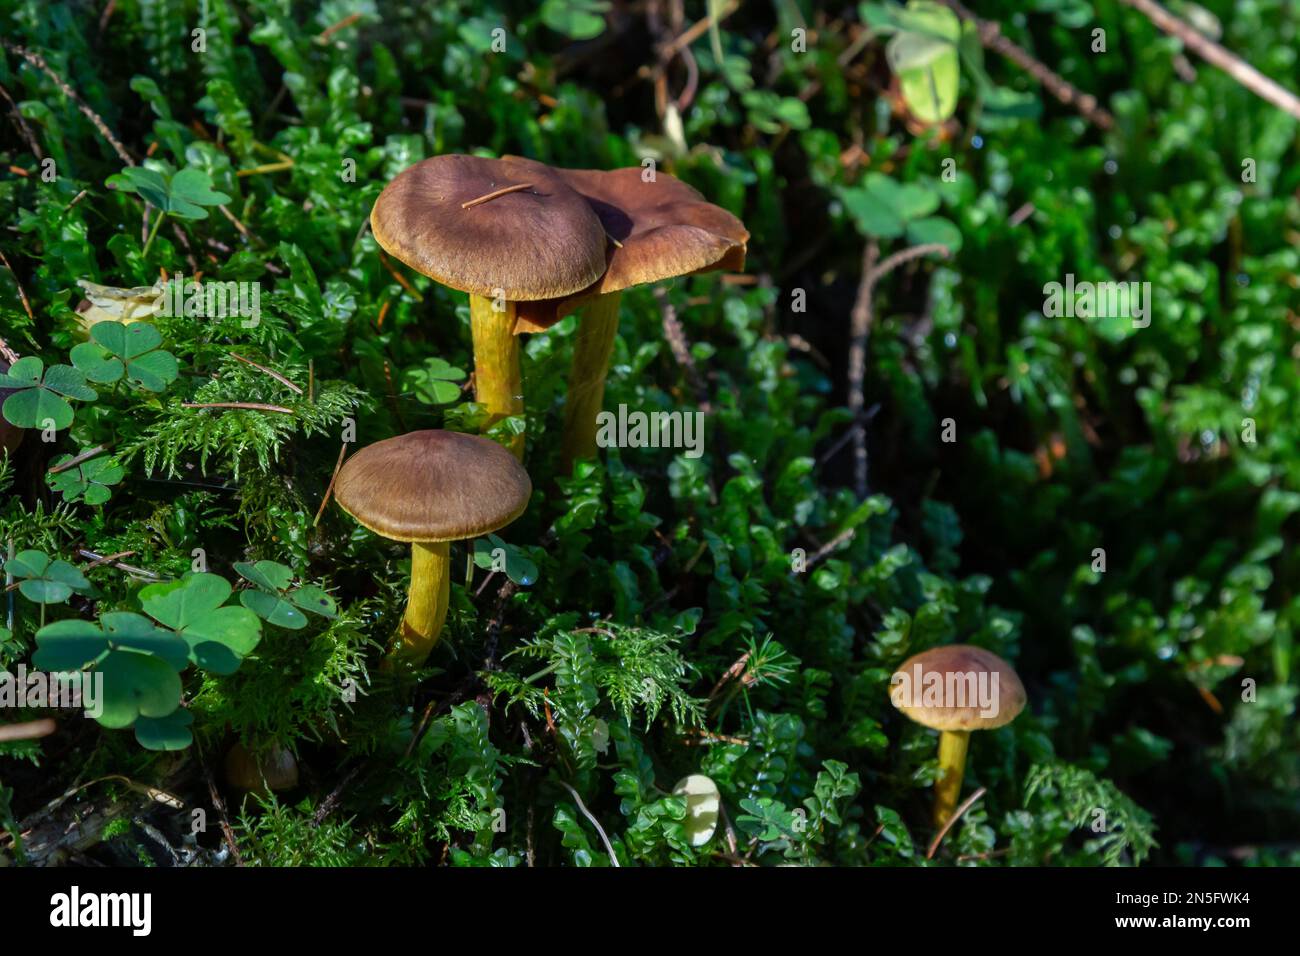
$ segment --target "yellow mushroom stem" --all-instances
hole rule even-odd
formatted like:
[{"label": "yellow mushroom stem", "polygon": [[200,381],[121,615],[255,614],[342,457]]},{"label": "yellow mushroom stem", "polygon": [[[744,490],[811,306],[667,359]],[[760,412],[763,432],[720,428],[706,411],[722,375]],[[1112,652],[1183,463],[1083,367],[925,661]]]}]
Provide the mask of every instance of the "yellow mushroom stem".
[{"label": "yellow mushroom stem", "polygon": [[621,291],[599,295],[586,306],[576,333],[573,362],[568,386],[562,452],[562,472],[568,474],[577,460],[596,457],[597,418],[603,406],[606,379],[617,333]]},{"label": "yellow mushroom stem", "polygon": [[957,805],[962,783],[970,732],[962,730],[940,732],[938,767],[939,773],[936,782],[933,821],[936,828],[942,828],[951,817]]},{"label": "yellow mushroom stem", "polygon": [[412,543],[411,578],[408,593],[408,601],[398,638],[390,653],[391,659],[412,667],[419,667],[425,661],[438,640],[448,609],[451,571],[450,566],[450,547],[448,542],[424,543]]},{"label": "yellow mushroom stem", "polygon": [[[516,310],[513,302],[504,302],[504,308],[497,309],[498,301],[484,296],[470,295],[470,308],[475,370],[476,400],[487,407],[489,426],[507,417],[522,415],[524,410],[518,339],[514,333]],[[523,461],[524,435],[520,434],[513,438],[509,446],[516,459]]]}]

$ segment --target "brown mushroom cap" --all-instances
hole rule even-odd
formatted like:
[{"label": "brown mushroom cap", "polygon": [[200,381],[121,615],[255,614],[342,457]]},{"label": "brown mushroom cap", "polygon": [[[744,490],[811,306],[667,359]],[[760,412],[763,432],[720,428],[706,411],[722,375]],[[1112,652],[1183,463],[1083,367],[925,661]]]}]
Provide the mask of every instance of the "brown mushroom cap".
[{"label": "brown mushroom cap", "polygon": [[665,172],[656,172],[653,182],[644,180],[641,166],[610,170],[553,169],[556,174],[591,204],[610,239],[606,271],[592,286],[557,302],[533,302],[520,309],[522,331],[534,331],[546,328],[594,295],[614,292],[674,277],[712,271],[736,271],[743,270],[749,235],[742,222],[726,210],[706,201],[698,191]]},{"label": "brown mushroom cap", "polygon": [[1021,712],[1026,702],[1025,690],[1018,676],[1009,664],[992,652],[972,645],[945,645],[916,654],[904,662],[891,678],[891,703],[912,720],[927,727],[943,731],[992,729],[1009,723]]},{"label": "brown mushroom cap", "polygon": [[265,795],[269,791],[281,791],[295,788],[299,781],[299,770],[297,762],[291,751],[281,745],[275,745],[266,751],[255,753],[237,742],[227,753],[224,763],[226,780],[233,787],[239,790]]},{"label": "brown mushroom cap", "polygon": [[[488,297],[501,293],[511,302],[567,296],[589,286],[604,272],[607,237],[593,209],[545,164],[514,157],[492,159],[451,153],[424,160],[404,170],[384,189],[371,212],[371,227],[378,244],[401,262],[451,288]],[[509,192],[465,209],[463,204],[510,186],[532,184],[528,189]]]},{"label": "brown mushroom cap", "polygon": [[347,459],[337,476],[333,493],[340,507],[367,529],[392,540],[411,543],[437,543],[475,537],[496,530],[510,523],[525,510],[532,491],[531,481],[522,466],[506,448],[488,438],[441,430],[422,430],[386,439],[363,448]]}]

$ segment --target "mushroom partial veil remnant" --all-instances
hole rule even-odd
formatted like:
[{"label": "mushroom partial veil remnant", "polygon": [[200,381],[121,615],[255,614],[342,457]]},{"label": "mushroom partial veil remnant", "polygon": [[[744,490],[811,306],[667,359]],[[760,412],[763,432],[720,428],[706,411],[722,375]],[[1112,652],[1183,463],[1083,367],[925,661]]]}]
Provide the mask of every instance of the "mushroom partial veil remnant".
[{"label": "mushroom partial veil remnant", "polygon": [[713,271],[742,271],[749,235],[742,222],[726,210],[706,201],[699,192],[667,173],[636,167],[609,170],[554,169],[555,174],[590,203],[609,239],[606,268],[598,280],[580,292],[559,298],[521,303],[518,311],[522,331],[541,331],[571,312],[582,309],[567,395],[562,467],[568,471],[573,461],[596,455],[597,416],[602,409],[606,377],[617,331],[621,293],[626,289],[675,277]]},{"label": "mushroom partial veil remnant", "polygon": [[972,645],[945,645],[919,653],[904,662],[891,678],[891,702],[910,719],[926,727],[940,731],[939,754],[939,774],[936,781],[933,819],[936,827],[942,827],[952,815],[956,807],[963,777],[970,731],[999,728],[1015,719],[1025,706],[1026,694],[1019,677],[1007,662],[992,652]]},{"label": "mushroom partial veil remnant", "polygon": [[411,581],[400,633],[390,657],[413,666],[421,665],[436,643],[446,615],[450,584],[450,542],[480,536],[504,527],[524,512],[532,491],[530,479],[522,466],[504,446],[483,437],[439,430],[424,430],[389,438],[360,449],[345,462],[337,476],[334,493],[338,505],[367,529],[388,539],[412,545]]},{"label": "mushroom partial veil remnant", "polygon": [[[371,213],[371,227],[378,245],[406,265],[444,285],[469,294],[475,365],[476,398],[489,410],[489,424],[524,412],[515,308],[519,302],[568,296],[590,286],[605,271],[606,234],[593,208],[545,164],[513,157],[498,159],[452,154],[424,160],[403,171],[383,190]],[[522,460],[523,436],[517,436],[510,449]]]},{"label": "mushroom partial veil remnant", "polygon": [[720,813],[721,799],[719,788],[711,778],[702,774],[692,774],[679,780],[672,791],[675,796],[683,796],[686,800],[686,817],[683,823],[690,845],[696,847],[706,845],[715,833]]}]

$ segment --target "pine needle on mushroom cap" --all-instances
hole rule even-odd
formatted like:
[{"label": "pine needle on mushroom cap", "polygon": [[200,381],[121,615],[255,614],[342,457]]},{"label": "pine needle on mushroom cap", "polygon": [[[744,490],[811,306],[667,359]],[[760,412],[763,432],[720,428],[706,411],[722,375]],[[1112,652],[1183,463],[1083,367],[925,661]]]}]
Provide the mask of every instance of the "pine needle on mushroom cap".
[{"label": "pine needle on mushroom cap", "polygon": [[475,537],[504,527],[525,511],[533,488],[525,470],[508,450],[492,440],[473,435],[439,430],[424,430],[397,436],[369,445],[348,458],[337,476],[334,493],[340,507],[366,528],[391,540],[410,543],[446,542]]},{"label": "pine needle on mushroom cap", "polygon": [[494,159],[450,153],[424,160],[403,171],[384,188],[371,213],[371,227],[379,246],[406,265],[450,288],[491,298],[501,294],[508,301],[545,299],[572,294],[590,286],[605,271],[606,234],[592,207],[545,164],[513,157]]}]

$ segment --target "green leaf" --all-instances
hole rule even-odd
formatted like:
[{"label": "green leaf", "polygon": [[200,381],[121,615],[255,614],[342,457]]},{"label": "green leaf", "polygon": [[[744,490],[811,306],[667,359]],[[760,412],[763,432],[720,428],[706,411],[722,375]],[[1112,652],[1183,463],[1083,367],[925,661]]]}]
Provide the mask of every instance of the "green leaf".
[{"label": "green leaf", "polygon": [[452,366],[443,359],[434,357],[426,360],[422,367],[410,370],[406,374],[407,386],[413,390],[417,399],[426,404],[445,404],[457,400],[461,394],[461,387],[455,383],[464,380],[465,372],[461,369]]},{"label": "green leaf", "polygon": [[127,728],[140,716],[158,718],[171,714],[180,704],[182,686],[178,672],[161,659],[149,654],[126,650],[111,651],[95,670],[103,676],[103,712],[96,718],[101,725],[113,729]]},{"label": "green leaf", "polygon": [[36,635],[38,649],[32,660],[44,669],[58,671],[76,671],[93,662],[107,651],[126,649],[154,655],[176,671],[184,669],[188,661],[188,645],[175,634],[158,628],[147,617],[131,612],[104,612],[98,622],[79,620],[63,620],[44,626]]},{"label": "green leaf", "polygon": [[97,393],[86,385],[84,375],[72,366],[56,365],[45,370],[41,359],[29,355],[14,363],[7,374],[0,375],[0,388],[16,389],[4,402],[2,412],[5,419],[21,428],[45,428],[48,420],[57,431],[69,427],[73,420],[73,410],[66,398],[92,402],[98,397]]},{"label": "green leaf", "polygon": [[164,212],[179,218],[200,220],[208,217],[205,207],[222,205],[231,201],[231,196],[212,189],[212,182],[207,172],[196,167],[188,167],[172,174],[158,169],[145,167],[130,167],[108,178],[107,186],[136,193]]},{"label": "green leaf", "polygon": [[[99,505],[109,500],[111,493],[110,486],[117,484],[124,478],[124,468],[114,458],[107,456],[96,456],[58,473],[47,474],[47,482],[53,490],[60,492],[67,502],[82,500],[91,505]],[[77,456],[65,454],[58,457],[51,465],[55,468]]]},{"label": "green leaf", "polygon": [[93,663],[109,650],[108,638],[95,622],[76,619],[70,619],[51,623],[41,628],[36,634],[37,648],[32,659],[35,665],[44,670],[54,672],[66,672],[79,671]]},{"label": "green leaf", "polygon": [[923,122],[935,125],[946,120],[955,112],[960,82],[960,61],[958,45],[961,37],[961,24],[955,13],[946,7],[931,0],[913,0],[898,19],[902,29],[887,43],[886,52],[891,68],[898,76],[903,97],[913,115]]},{"label": "green leaf", "polygon": [[142,609],[157,621],[178,632],[190,646],[192,660],[202,668],[228,674],[238,667],[238,661],[254,650],[261,637],[261,627],[257,615],[242,606],[222,606],[232,593],[231,585],[218,575],[208,573],[188,574],[179,581],[150,585],[139,592]]},{"label": "green leaf", "polygon": [[195,219],[207,218],[206,206],[218,206],[231,202],[231,196],[213,189],[211,180],[207,173],[197,168],[188,167],[177,172],[171,182],[170,206],[169,213],[180,218]]},{"label": "green leaf", "polygon": [[907,227],[907,235],[909,242],[915,245],[937,243],[947,246],[953,254],[961,250],[962,242],[962,233],[951,221],[941,217],[927,217],[910,222]]},{"label": "green leaf", "polygon": [[163,717],[151,717],[141,716],[136,720],[134,729],[137,740],[146,749],[158,751],[174,751],[186,749],[194,741],[190,727],[194,721],[190,711],[179,706],[175,711]]},{"label": "green leaf", "polygon": [[330,618],[337,617],[337,604],[322,588],[310,585],[290,590],[294,576],[291,568],[277,562],[263,560],[255,563],[239,562],[234,565],[236,572],[260,589],[240,592],[240,603],[268,622],[287,629],[296,630],[303,628],[307,622],[304,611]]},{"label": "green leaf", "polygon": [[510,580],[522,586],[529,586],[536,582],[538,575],[538,567],[520,549],[509,544],[496,535],[490,533],[484,538],[474,539],[474,562],[477,567],[489,570],[503,570]]},{"label": "green leaf", "polygon": [[257,590],[245,590],[240,593],[241,604],[269,623],[292,630],[298,630],[306,626],[307,620],[303,613],[279,595]]},{"label": "green leaf", "polygon": [[131,384],[158,393],[178,377],[178,362],[172,354],[158,348],[162,341],[161,334],[151,325],[144,322],[127,323],[105,321],[95,324],[91,330],[92,341],[75,345],[70,354],[74,365],[92,381],[99,383],[113,383],[125,376]]},{"label": "green leaf", "polygon": [[278,562],[263,560],[255,563],[245,562],[238,562],[234,564],[235,571],[247,580],[263,590],[272,591],[279,591],[288,589],[292,583],[293,577],[292,569]]},{"label": "green leaf", "polygon": [[90,590],[90,583],[76,567],[60,559],[52,559],[41,551],[25,550],[16,554],[6,567],[20,583],[19,592],[30,601],[43,604],[63,603],[75,592],[81,593]]},{"label": "green leaf", "polygon": [[605,0],[544,0],[539,13],[541,21],[549,28],[572,39],[579,40],[589,40],[603,33],[606,25],[604,15],[610,8],[610,4]]}]

